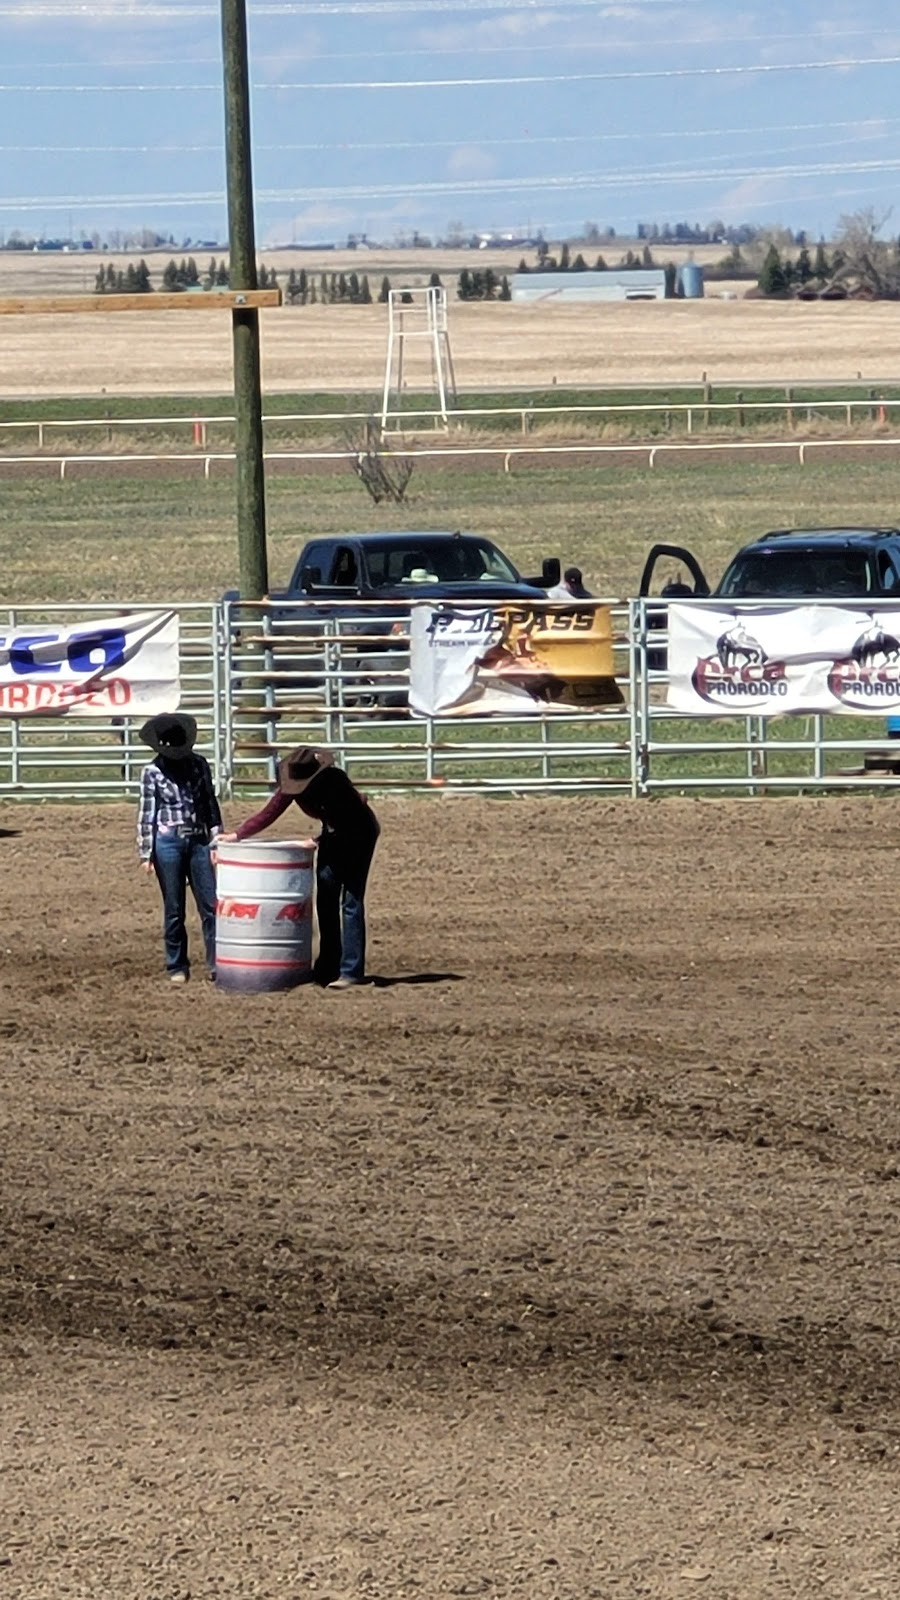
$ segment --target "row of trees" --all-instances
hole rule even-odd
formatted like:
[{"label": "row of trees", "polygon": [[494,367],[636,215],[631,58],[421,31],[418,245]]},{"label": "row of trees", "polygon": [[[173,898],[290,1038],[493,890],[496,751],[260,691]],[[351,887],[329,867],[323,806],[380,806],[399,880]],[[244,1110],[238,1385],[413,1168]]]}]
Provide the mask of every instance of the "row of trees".
[{"label": "row of trees", "polygon": [[[161,281],[161,292],[172,293],[193,290],[207,290],[230,287],[230,270],[228,260],[211,258],[205,271],[202,275],[194,257],[179,260],[170,259],[163,271]],[[99,267],[95,281],[95,293],[152,293],[153,289],[150,271],[143,257],[136,265],[131,263],[125,269],[117,268],[111,263]],[[258,288],[278,288],[277,270],[261,264],[257,271]]]},{"label": "row of trees", "polygon": [[884,221],[868,209],[842,218],[831,255],[820,242],[812,257],[804,244],[795,256],[780,248],[776,241],[770,242],[760,268],[757,281],[759,292],[766,297],[782,297],[821,294],[834,297],[852,296],[883,300],[900,300],[900,239],[883,239],[880,234]]}]

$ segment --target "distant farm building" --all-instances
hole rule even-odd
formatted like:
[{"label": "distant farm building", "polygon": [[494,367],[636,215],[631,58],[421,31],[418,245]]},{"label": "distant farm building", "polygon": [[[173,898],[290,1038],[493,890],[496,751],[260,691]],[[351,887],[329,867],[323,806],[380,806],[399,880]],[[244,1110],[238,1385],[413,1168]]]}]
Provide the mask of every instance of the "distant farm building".
[{"label": "distant farm building", "polygon": [[568,302],[588,301],[656,300],[666,298],[666,274],[662,268],[618,270],[516,273],[510,282],[513,301],[542,302],[556,300]]}]

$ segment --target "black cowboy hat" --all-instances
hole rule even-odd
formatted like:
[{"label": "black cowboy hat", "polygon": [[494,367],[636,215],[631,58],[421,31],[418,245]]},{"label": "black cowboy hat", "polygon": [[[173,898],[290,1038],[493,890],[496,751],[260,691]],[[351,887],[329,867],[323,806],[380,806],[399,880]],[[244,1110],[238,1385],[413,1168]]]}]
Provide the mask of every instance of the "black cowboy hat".
[{"label": "black cowboy hat", "polygon": [[289,752],[278,764],[278,784],[282,793],[293,796],[301,794],[321,769],[334,764],[334,755],[329,751],[307,747],[301,747]]},{"label": "black cowboy hat", "polygon": [[139,731],[139,738],[160,755],[170,759],[184,759],[190,755],[197,737],[197,723],[193,717],[182,713],[161,713],[147,721]]}]

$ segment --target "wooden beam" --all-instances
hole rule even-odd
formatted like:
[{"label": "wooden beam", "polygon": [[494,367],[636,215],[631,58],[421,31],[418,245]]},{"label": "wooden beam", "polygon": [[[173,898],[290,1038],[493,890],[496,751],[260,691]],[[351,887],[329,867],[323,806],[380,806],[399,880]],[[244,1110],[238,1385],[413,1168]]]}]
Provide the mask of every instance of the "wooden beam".
[{"label": "wooden beam", "polygon": [[107,293],[81,295],[0,297],[0,315],[15,315],[77,313],[81,314],[126,312],[239,310],[281,306],[282,302],[281,292],[278,288],[261,290],[217,290],[193,292],[158,292],[125,294]]}]

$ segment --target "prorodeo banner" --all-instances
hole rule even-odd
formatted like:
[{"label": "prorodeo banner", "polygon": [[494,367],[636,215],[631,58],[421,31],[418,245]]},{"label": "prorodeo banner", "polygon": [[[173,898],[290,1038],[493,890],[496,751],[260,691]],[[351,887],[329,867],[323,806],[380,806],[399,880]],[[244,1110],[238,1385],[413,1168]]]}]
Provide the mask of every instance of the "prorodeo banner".
[{"label": "prorodeo banner", "polygon": [[857,714],[900,712],[900,611],[841,606],[805,605],[787,608],[745,605],[740,608],[715,608],[680,601],[668,604],[668,706],[693,715],[733,712],[765,716],[797,712],[823,712]]},{"label": "prorodeo banner", "polygon": [[620,705],[623,698],[614,678],[611,615],[607,606],[582,603],[543,608],[509,604],[473,609],[438,601],[413,605],[410,633],[410,710],[421,716],[507,715],[512,716]]},{"label": "prorodeo banner", "polygon": [[4,629],[0,626],[0,716],[58,715],[73,716],[149,716],[177,708],[180,697],[179,666],[179,622],[177,614],[170,611],[124,615],[61,626],[51,622]]}]

